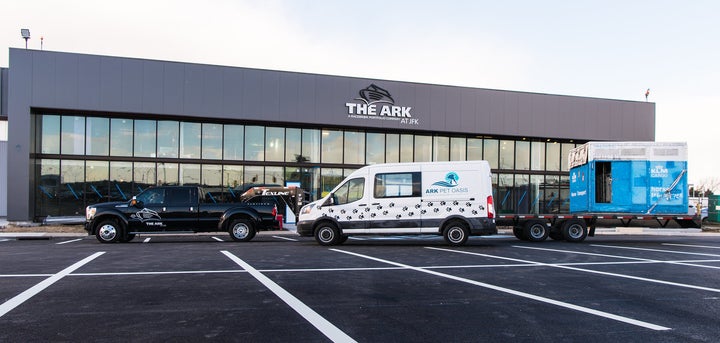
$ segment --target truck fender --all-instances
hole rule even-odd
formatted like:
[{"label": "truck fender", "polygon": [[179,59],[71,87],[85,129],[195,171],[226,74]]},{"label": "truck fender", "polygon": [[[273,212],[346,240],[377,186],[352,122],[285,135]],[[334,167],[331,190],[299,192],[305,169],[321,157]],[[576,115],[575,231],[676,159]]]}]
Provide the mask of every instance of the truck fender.
[{"label": "truck fender", "polygon": [[231,208],[224,212],[220,219],[218,223],[218,231],[227,231],[230,223],[234,218],[241,217],[247,218],[252,220],[254,225],[256,226],[256,230],[261,223],[261,219],[257,211],[253,209],[248,207],[249,208]]},{"label": "truck fender", "polygon": [[90,223],[90,230],[87,231],[92,235],[96,234],[96,227],[98,223],[109,218],[112,218],[121,222],[121,223],[126,229],[128,225],[128,220],[125,215],[121,212],[116,210],[109,209],[104,211],[96,213],[91,222]]}]

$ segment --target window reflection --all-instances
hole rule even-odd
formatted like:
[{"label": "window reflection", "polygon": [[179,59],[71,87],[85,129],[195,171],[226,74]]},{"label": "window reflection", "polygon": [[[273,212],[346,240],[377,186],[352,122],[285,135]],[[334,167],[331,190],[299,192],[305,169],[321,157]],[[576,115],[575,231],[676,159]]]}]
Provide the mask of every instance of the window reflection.
[{"label": "window reflection", "polygon": [[516,149],[515,168],[513,169],[520,170],[530,170],[530,142],[526,141],[516,141],[515,144]]},{"label": "window reflection", "polygon": [[342,163],[343,145],[343,135],[342,131],[336,130],[328,130],[324,129],[326,130],[322,130],[322,135],[321,150],[322,148],[321,161],[323,163]]},{"label": "window reflection", "polygon": [[179,122],[175,121],[157,121],[157,128],[158,133],[157,142],[157,151],[158,157],[165,158],[177,158],[179,149]]},{"label": "window reflection", "polygon": [[531,170],[545,170],[545,142],[532,142],[531,147]]},{"label": "window reflection", "polygon": [[414,137],[414,162],[430,162],[432,157],[432,137],[428,136],[422,136],[418,135]]},{"label": "window reflection", "polygon": [[180,158],[192,158],[196,159],[200,158],[201,130],[201,123],[196,123],[180,122]]},{"label": "window reflection", "polygon": [[265,128],[262,126],[245,126],[245,160],[252,161],[264,161],[264,134]]},{"label": "window reflection", "polygon": [[389,133],[385,135],[385,141],[386,145],[385,150],[386,150],[385,163],[395,163],[400,161],[400,134],[391,134]]},{"label": "window reflection", "polygon": [[483,159],[488,161],[492,169],[497,169],[499,165],[499,141],[495,139],[485,139],[483,142]]},{"label": "window reflection", "polygon": [[435,136],[433,139],[433,148],[432,152],[433,156],[432,161],[449,161],[449,153],[450,155],[449,148],[450,148],[449,137]]},{"label": "window reflection", "polygon": [[290,162],[302,162],[301,154],[302,140],[301,142],[302,133],[302,129],[290,128],[286,128],[285,131],[285,161]]},{"label": "window reflection", "polygon": [[302,129],[302,156],[298,162],[320,162],[320,131],[313,129]]},{"label": "window reflection", "polygon": [[466,139],[459,137],[452,137],[450,140],[450,161],[465,161],[467,157],[466,156]]},{"label": "window reflection", "polygon": [[62,116],[61,125],[61,153],[64,154],[81,155],[85,153],[84,147],[85,145],[85,118],[77,116]]},{"label": "window reflection", "polygon": [[400,137],[400,162],[414,162],[414,136],[407,134],[402,134]]},{"label": "window reflection", "polygon": [[483,160],[483,144],[482,139],[474,138],[467,138],[467,160]]},{"label": "window reflection", "polygon": [[110,140],[110,156],[132,156],[133,146],[133,121],[129,119],[123,119],[115,118],[111,119]]},{"label": "window reflection", "polygon": [[243,160],[244,150],[244,125],[224,125],[224,139],[223,158],[226,160],[236,161]]},{"label": "window reflection", "polygon": [[156,157],[156,122],[151,120],[135,120],[134,147],[134,156],[139,157]]},{"label": "window reflection", "polygon": [[284,150],[285,146],[284,142],[285,138],[285,129],[277,127],[266,127],[265,150],[265,161],[284,161],[285,152]]},{"label": "window reflection", "polygon": [[222,159],[222,142],[223,128],[221,124],[214,124],[202,123],[202,159]]},{"label": "window reflection", "polygon": [[107,156],[109,152],[109,118],[99,118],[87,117],[86,142],[86,154],[88,155]]},{"label": "window reflection", "polygon": [[513,169],[514,165],[515,155],[514,141],[506,140],[501,140],[500,142],[499,169]]},{"label": "window reflection", "polygon": [[365,164],[365,135],[363,132],[347,131],[346,130],[344,140],[344,164]]},{"label": "window reflection", "polygon": [[39,137],[41,137],[41,142],[37,145],[41,147],[41,152],[45,154],[58,154],[60,151],[60,116],[54,115],[43,115],[39,117],[41,121],[41,129],[42,131]]},{"label": "window reflection", "polygon": [[556,142],[546,144],[546,149],[547,153],[546,158],[546,170],[551,171],[560,171],[560,144]]}]

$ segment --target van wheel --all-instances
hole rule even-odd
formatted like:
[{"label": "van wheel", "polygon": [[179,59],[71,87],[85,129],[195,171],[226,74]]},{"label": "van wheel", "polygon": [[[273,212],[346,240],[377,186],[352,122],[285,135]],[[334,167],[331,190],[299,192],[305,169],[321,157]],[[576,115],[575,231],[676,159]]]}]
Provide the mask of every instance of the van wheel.
[{"label": "van wheel", "polygon": [[454,246],[459,246],[465,244],[468,239],[469,235],[469,231],[466,224],[462,222],[458,221],[453,221],[447,225],[443,233],[444,238],[447,243]]},{"label": "van wheel", "polygon": [[99,242],[104,243],[114,243],[119,241],[121,235],[123,230],[120,224],[116,220],[112,219],[108,219],[99,223],[97,227],[96,233],[96,237]]},{"label": "van wheel", "polygon": [[527,240],[534,242],[540,242],[546,240],[549,234],[549,230],[547,226],[544,222],[540,221],[528,221],[523,229],[523,234]]},{"label": "van wheel", "polygon": [[240,241],[245,242],[249,241],[254,237],[256,233],[252,224],[249,220],[245,219],[235,219],[230,223],[229,233],[231,237],[234,241]]},{"label": "van wheel", "polygon": [[573,219],[565,222],[562,226],[562,234],[565,240],[569,242],[582,242],[586,238],[588,233],[587,228],[584,221]]},{"label": "van wheel", "polygon": [[334,224],[329,222],[326,222],[319,225],[315,232],[315,238],[318,243],[325,246],[334,245],[341,243],[342,239],[338,229]]}]

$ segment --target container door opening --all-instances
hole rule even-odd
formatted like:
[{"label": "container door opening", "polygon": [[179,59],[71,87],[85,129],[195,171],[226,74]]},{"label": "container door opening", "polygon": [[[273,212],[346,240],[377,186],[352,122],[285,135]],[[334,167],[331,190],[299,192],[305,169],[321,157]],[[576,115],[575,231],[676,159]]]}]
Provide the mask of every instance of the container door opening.
[{"label": "container door opening", "polygon": [[596,167],[595,188],[595,203],[611,203],[612,199],[612,181],[611,162],[596,162],[595,167]]}]

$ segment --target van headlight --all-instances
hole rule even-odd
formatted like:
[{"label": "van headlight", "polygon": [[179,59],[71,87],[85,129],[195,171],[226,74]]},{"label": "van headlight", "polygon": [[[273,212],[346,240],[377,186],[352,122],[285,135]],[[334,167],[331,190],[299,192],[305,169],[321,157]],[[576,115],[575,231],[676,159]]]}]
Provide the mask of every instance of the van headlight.
[{"label": "van headlight", "polygon": [[92,220],[94,217],[96,212],[96,208],[94,207],[93,207],[90,206],[86,207],[86,220]]},{"label": "van headlight", "polygon": [[302,208],[300,212],[302,214],[309,214],[314,206],[316,205],[314,204],[310,204],[303,207]]}]

